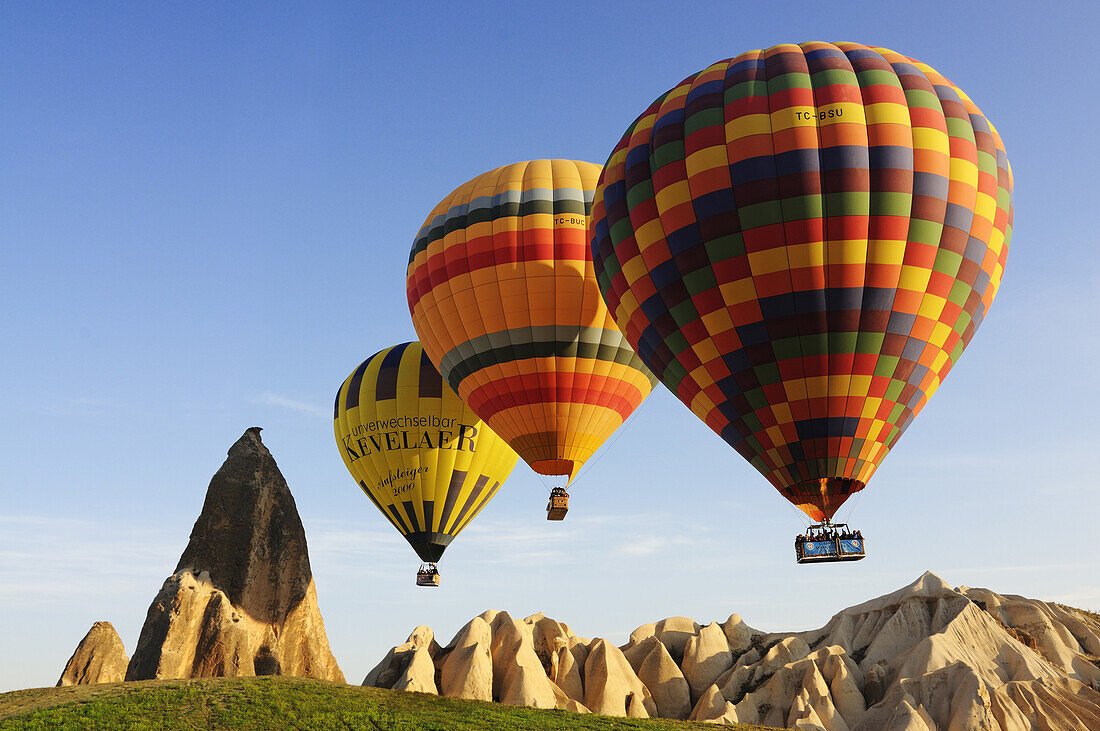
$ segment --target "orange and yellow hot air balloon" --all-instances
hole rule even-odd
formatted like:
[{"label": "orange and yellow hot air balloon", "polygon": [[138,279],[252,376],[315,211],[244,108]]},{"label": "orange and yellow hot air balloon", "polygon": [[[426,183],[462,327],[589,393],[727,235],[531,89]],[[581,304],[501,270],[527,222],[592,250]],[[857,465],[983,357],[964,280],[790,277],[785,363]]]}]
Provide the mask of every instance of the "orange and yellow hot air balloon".
[{"label": "orange and yellow hot air balloon", "polygon": [[556,477],[561,489],[576,476],[578,470],[649,394],[655,381],[620,333],[605,306],[596,282],[586,235],[586,223],[600,167],[591,163],[559,159],[522,162],[488,171],[454,190],[430,213],[413,243],[407,278],[407,295],[414,326],[431,360],[468,405],[539,474]]}]

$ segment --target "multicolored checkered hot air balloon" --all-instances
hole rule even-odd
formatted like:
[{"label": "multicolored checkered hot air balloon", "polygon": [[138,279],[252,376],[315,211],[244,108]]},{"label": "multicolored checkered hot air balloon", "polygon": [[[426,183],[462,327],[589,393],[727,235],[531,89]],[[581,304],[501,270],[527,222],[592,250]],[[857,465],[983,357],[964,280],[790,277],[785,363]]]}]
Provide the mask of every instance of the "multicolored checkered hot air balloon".
[{"label": "multicolored checkered hot air balloon", "polygon": [[418,585],[438,586],[438,573],[434,566],[454,537],[459,534],[496,493],[517,462],[517,455],[448,387],[417,341],[383,349],[360,364],[341,385],[335,399],[334,428],[337,445],[347,469],[375,506],[406,539],[425,563],[418,575]]},{"label": "multicolored checkered hot air balloon", "polygon": [[749,51],[691,76],[658,98],[629,128],[607,161],[593,204],[591,243],[599,286],[617,323],[646,365],[701,419],[756,467],[785,497],[816,521],[828,521],[850,495],[861,489],[962,353],[993,301],[1005,264],[1012,224],[1012,174],[999,134],[967,95],[927,65],[884,48],[815,42]]},{"label": "multicolored checkered hot air balloon", "polygon": [[[596,283],[585,228],[600,167],[591,163],[565,160],[537,160],[509,165],[484,173],[454,190],[434,208],[414,240],[408,270],[406,291],[414,325],[427,353],[449,384],[537,473],[558,478],[555,493],[561,495],[580,467],[649,394],[655,381],[622,336],[608,312]],[[551,520],[564,515],[548,506]]]}]

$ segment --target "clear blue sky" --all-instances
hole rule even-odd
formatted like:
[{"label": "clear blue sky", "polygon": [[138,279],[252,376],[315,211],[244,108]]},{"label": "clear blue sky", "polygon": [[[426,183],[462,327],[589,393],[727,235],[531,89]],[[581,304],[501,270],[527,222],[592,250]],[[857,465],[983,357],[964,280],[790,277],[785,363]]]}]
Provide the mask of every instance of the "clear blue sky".
[{"label": "clear blue sky", "polygon": [[[288,480],[306,527],[320,602],[334,653],[354,683],[418,623],[431,624],[445,642],[468,618],[490,607],[523,616],[541,609],[584,634],[622,641],[636,625],[678,613],[708,622],[738,611],[750,625],[767,630],[816,628],[841,608],[897,588],[929,568],[949,581],[1100,609],[1097,533],[1098,276],[1095,33],[1100,17],[1091,3],[696,3],[428,4],[9,3],[0,8],[0,500],[0,690],[53,684],[76,643],[94,620],[111,620],[132,652],[149,603],[183,550],[210,478],[244,429],[257,424]],[[850,40],[889,47],[928,62],[969,93],[1002,133],[1016,177],[1016,226],[1001,293],[968,351],[848,513],[869,538],[870,557],[850,566],[798,567],[790,543],[804,522],[764,479],[661,387],[575,488],[572,513],[563,525],[543,521],[544,488],[524,465],[445,556],[440,591],[416,590],[411,581],[417,559],[345,473],[331,434],[331,396],[352,367],[382,347],[413,338],[403,279],[410,244],[427,212],[456,185],[493,166],[542,156],[604,161],[626,127],[652,99],[692,72],[747,49],[808,40]]]}]

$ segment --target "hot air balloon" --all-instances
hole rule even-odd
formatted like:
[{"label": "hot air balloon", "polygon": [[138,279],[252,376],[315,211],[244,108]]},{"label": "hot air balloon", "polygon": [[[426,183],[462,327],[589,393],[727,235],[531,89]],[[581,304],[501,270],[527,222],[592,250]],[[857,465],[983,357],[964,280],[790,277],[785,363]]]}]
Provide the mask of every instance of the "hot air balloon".
[{"label": "hot air balloon", "polygon": [[554,478],[547,518],[560,520],[569,506],[566,488],[582,465],[648,395],[656,381],[631,349],[609,315],[596,285],[586,234],[586,221],[600,167],[591,163],[565,160],[537,160],[504,166],[485,173],[457,188],[433,209],[414,240],[407,275],[407,295],[414,325],[427,353],[449,384],[537,473]]},{"label": "hot air balloon", "polygon": [[336,394],[334,424],[337,446],[350,473],[373,504],[406,539],[424,563],[417,574],[417,585],[439,586],[439,575],[435,564],[456,535],[460,533],[497,492],[517,462],[517,455],[448,387],[417,341],[387,348],[366,359],[346,379]]},{"label": "hot air balloon", "polygon": [[798,544],[800,561],[863,557],[862,535],[847,543],[830,521],[843,502],[862,488],[963,352],[993,301],[1005,264],[1012,224],[1012,173],[999,134],[967,95],[927,65],[884,48],[815,42],[749,51],[692,75],[655,101],[629,128],[609,158],[593,200],[591,243],[599,286],[617,323],[643,361],[678,398],[766,477],[779,492],[818,523]]}]

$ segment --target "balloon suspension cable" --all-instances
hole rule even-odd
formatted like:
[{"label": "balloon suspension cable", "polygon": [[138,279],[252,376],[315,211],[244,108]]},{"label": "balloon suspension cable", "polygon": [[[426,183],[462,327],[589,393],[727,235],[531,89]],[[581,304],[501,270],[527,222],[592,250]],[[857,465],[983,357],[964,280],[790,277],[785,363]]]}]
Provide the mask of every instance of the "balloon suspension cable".
[{"label": "balloon suspension cable", "polygon": [[799,520],[803,525],[803,529],[807,529],[809,526],[814,524],[814,521],[803,511],[785,499],[783,499],[784,505],[798,516]]},{"label": "balloon suspension cable", "polygon": [[537,472],[536,472],[532,471],[538,480],[543,486],[545,490],[549,493],[553,488],[549,477]]},{"label": "balloon suspension cable", "polygon": [[570,482],[569,475],[545,475],[541,473],[535,472],[535,474],[544,487],[548,494],[557,489],[565,489]]},{"label": "balloon suspension cable", "polygon": [[547,483],[551,486],[551,490],[558,489],[566,489],[570,482],[570,475],[566,474],[556,475],[548,476]]},{"label": "balloon suspension cable", "polygon": [[627,430],[634,420],[636,416],[647,404],[650,399],[645,399],[639,405],[627,418],[623,423],[616,431],[611,441],[601,446],[597,451],[593,458],[587,461],[572,482],[576,483],[590,468],[601,460]]},{"label": "balloon suspension cable", "polygon": [[855,510],[863,496],[863,490],[859,490],[855,495],[855,499],[846,503],[848,507],[844,517],[843,523],[847,524],[850,520]]}]

